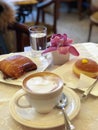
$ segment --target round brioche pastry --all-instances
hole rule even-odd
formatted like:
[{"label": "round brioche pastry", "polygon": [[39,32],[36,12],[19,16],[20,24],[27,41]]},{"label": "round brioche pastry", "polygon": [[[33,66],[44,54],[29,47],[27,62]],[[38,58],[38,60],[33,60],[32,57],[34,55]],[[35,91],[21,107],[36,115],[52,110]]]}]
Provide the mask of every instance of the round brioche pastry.
[{"label": "round brioche pastry", "polygon": [[76,74],[79,78],[81,73],[93,78],[96,78],[98,75],[98,65],[94,60],[87,58],[82,58],[80,59],[79,59],[75,62],[73,66],[73,70],[74,74]]}]

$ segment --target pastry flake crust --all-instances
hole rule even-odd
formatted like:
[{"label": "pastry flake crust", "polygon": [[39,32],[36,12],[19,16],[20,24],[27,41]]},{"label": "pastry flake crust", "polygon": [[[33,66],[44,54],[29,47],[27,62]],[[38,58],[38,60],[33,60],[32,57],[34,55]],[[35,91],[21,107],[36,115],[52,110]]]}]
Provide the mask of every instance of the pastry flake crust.
[{"label": "pastry flake crust", "polygon": [[1,70],[4,76],[4,79],[10,78],[15,79],[19,78],[21,76],[25,73],[32,70],[36,70],[37,69],[37,65],[30,59],[27,57],[20,55],[16,55],[12,56],[7,57],[9,58],[4,59],[1,61],[0,62],[0,72]]}]

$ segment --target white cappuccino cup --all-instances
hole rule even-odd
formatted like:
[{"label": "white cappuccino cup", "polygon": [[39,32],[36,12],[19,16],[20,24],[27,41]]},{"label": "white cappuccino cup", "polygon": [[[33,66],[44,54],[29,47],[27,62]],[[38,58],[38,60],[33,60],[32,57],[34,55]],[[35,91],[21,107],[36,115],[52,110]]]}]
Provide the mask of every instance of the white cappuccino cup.
[{"label": "white cappuccino cup", "polygon": [[[36,111],[40,113],[47,113],[51,111],[57,104],[60,98],[61,92],[62,94],[63,86],[63,82],[61,78],[57,75],[53,73],[47,72],[40,72],[30,75],[23,80],[23,84],[22,87],[24,91],[20,94],[16,101],[16,103],[19,107],[26,108],[31,107],[35,108]],[[19,103],[20,100],[24,95],[27,100],[29,104],[30,105],[25,105],[25,106]]]}]

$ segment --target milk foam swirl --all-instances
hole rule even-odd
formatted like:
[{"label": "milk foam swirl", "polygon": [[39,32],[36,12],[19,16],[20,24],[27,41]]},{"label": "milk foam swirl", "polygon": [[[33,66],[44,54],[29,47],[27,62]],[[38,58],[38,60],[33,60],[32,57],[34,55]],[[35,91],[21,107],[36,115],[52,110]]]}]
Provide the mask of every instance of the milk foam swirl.
[{"label": "milk foam swirl", "polygon": [[57,79],[51,76],[44,76],[46,77],[36,76],[38,77],[34,77],[28,80],[26,84],[27,88],[33,92],[38,93],[49,93],[47,92],[53,91],[57,88],[58,84],[58,83]]}]

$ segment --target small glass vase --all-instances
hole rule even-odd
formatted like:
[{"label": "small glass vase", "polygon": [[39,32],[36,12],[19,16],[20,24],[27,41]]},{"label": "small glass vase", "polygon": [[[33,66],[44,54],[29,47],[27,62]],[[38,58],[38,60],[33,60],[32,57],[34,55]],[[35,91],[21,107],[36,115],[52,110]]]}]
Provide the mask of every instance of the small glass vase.
[{"label": "small glass vase", "polygon": [[52,53],[51,51],[53,63],[55,65],[62,65],[68,61],[69,59],[69,53],[65,54],[66,55],[62,54],[61,54],[57,51],[53,51]]}]

